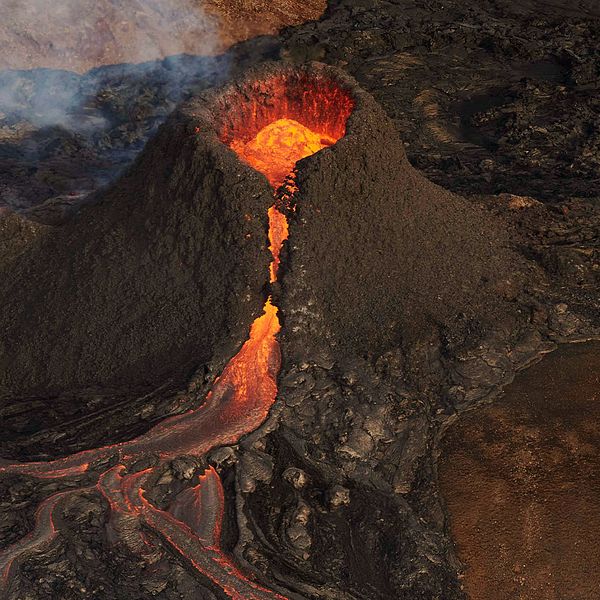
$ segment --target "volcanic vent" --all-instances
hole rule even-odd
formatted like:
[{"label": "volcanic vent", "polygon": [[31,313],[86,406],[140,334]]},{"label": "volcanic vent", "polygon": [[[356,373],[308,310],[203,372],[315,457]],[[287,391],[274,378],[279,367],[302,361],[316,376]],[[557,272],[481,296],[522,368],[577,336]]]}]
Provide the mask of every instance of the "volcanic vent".
[{"label": "volcanic vent", "polygon": [[295,189],[294,167],[298,161],[334,144],[345,135],[347,120],[354,105],[348,91],[334,80],[306,71],[290,71],[284,75],[275,75],[265,80],[258,80],[248,85],[244,93],[238,92],[225,99],[221,109],[224,116],[220,139],[229,145],[243,161],[266,176],[275,191],[276,202],[269,210],[269,236],[273,261],[270,268],[270,281],[275,282],[282,242],[287,238],[288,228],[287,220],[282,212],[290,208],[290,201]]},{"label": "volcanic vent", "polygon": [[[175,493],[166,508],[151,501],[152,490],[168,467],[168,461],[184,455],[201,462],[211,449],[226,444],[232,444],[261,425],[276,398],[280,356],[276,337],[280,330],[278,311],[269,295],[262,315],[252,323],[249,338],[216,379],[204,402],[181,415],[167,418],[144,434],[132,440],[73,454],[53,461],[4,464],[0,469],[4,476],[28,476],[42,480],[68,480],[72,489],[48,495],[35,512],[33,531],[0,551],[0,587],[10,595],[18,592],[19,567],[32,553],[47,549],[56,539],[58,513],[63,502],[74,497],[98,493],[107,501],[109,512],[106,534],[112,543],[124,543],[129,551],[151,564],[162,554],[159,538],[164,540],[194,568],[229,597],[240,600],[285,599],[280,594],[267,590],[237,569],[221,547],[221,530],[224,511],[224,491],[218,474],[213,467],[199,469],[195,476],[198,484]],[[294,167],[298,161],[334,144],[344,135],[346,121],[352,108],[351,96],[330,80],[311,81],[304,72],[301,77],[274,77],[260,83],[270,89],[268,106],[263,106],[265,95],[235,96],[233,111],[236,121],[225,123],[219,139],[234,150],[243,161],[266,176],[274,192],[274,203],[269,209],[270,284],[276,283],[282,245],[287,237],[288,226],[284,211],[289,210],[296,189]],[[226,115],[230,98],[211,108],[218,115]],[[154,456],[154,466],[140,470],[133,465],[146,460]],[[72,478],[95,479],[95,484],[77,485]],[[146,534],[141,525],[159,536]],[[194,130],[201,135],[202,126]]]}]

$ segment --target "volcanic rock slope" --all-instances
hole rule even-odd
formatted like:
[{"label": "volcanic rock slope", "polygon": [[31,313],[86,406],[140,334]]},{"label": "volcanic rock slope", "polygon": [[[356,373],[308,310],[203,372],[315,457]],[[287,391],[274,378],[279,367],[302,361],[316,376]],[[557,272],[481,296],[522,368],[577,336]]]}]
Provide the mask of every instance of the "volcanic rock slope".
[{"label": "volcanic rock slope", "polygon": [[[419,9],[408,3],[334,3],[321,23],[287,31],[282,38],[236,49],[243,63],[252,53],[283,56],[292,61],[316,57],[344,66],[378,97],[386,112],[342,74],[335,73],[359,99],[345,138],[334,147],[300,163],[298,170],[297,210],[291,217],[289,243],[282,256],[281,286],[273,292],[282,311],[280,398],[267,425],[235,446],[209,457],[222,473],[229,507],[224,532],[225,545],[243,565],[293,598],[461,598],[462,593],[436,485],[435,450],[438,432],[451,417],[496,392],[514,373],[559,342],[598,335],[598,211],[593,202],[572,196],[594,194],[593,146],[595,137],[583,124],[572,144],[548,126],[572,117],[559,105],[560,87],[582,108],[576,119],[594,119],[593,74],[590,83],[577,83],[576,74],[592,60],[597,23],[556,7],[556,18],[540,10],[534,19],[508,6],[465,7],[452,2]],[[192,390],[198,398],[243,338],[264,297],[266,208],[270,200],[267,182],[194,133],[194,101],[169,121],[126,177],[71,222],[58,228],[27,222],[9,213],[3,217],[3,303],[10,307],[4,325],[29,372],[20,374],[19,363],[3,360],[4,410],[9,426],[2,456],[26,459],[88,447],[130,436],[164,414],[189,407],[190,394],[178,394],[194,367],[200,367]],[[142,564],[123,547],[110,550],[104,532],[106,509],[100,498],[85,497],[66,507],[64,533],[52,549],[24,564],[19,585],[32,597],[219,597],[219,593],[167,555],[157,566]],[[516,133],[520,123],[529,135],[498,147],[441,136],[465,95],[491,88],[473,78],[473,67],[489,60],[492,84],[521,85],[503,70],[519,56],[533,63],[576,41],[580,44],[573,63],[560,61],[562,82],[530,76],[520,101],[495,115],[533,103],[517,120],[496,122]],[[3,479],[4,538],[10,542],[29,528],[36,501],[60,484],[21,478]],[[468,192],[512,191],[565,201],[542,204],[523,196],[460,198],[430,183],[410,166],[400,140],[408,141],[409,157],[440,183]],[[511,157],[528,157],[538,138],[528,137],[539,116],[559,151],[541,154],[537,171]],[[138,317],[122,340],[109,316],[133,310],[141,297]],[[181,266],[181,281],[172,285],[174,247],[188,250],[193,277]],[[190,473],[184,460],[174,461],[165,487],[180,485]],[[21,325],[40,343],[16,336],[28,302],[37,318]],[[93,337],[70,331],[91,308]],[[435,102],[418,98],[432,81],[446,82]],[[206,239],[222,259],[215,271],[206,260]],[[139,355],[138,361],[104,353],[111,345]],[[588,171],[556,171],[576,156]],[[85,425],[96,411],[109,427],[92,430]],[[74,341],[60,346],[62,361],[52,355],[53,337]],[[75,288],[62,263],[79,266]],[[193,343],[180,345],[168,337],[173,328]],[[522,33],[537,43],[515,42],[514,25]],[[215,305],[212,284],[230,301]],[[549,101],[557,121],[538,112]],[[115,262],[99,250],[116,246]],[[506,44],[481,45],[487,35]],[[486,119],[467,117],[479,131]],[[153,248],[165,243],[165,249],[151,262]],[[47,263],[50,248],[58,259]]]},{"label": "volcanic rock slope", "polygon": [[[334,79],[351,92],[355,104],[344,138],[331,148],[298,163],[295,208],[290,214],[290,241],[282,255],[281,284],[273,292],[282,313],[282,369],[278,402],[268,423],[232,448],[221,450],[208,457],[223,473],[230,509],[225,546],[266,584],[300,597],[423,598],[462,596],[434,478],[434,440],[445,419],[494,390],[559,337],[593,334],[593,322],[562,308],[553,311],[552,299],[567,283],[549,275],[523,248],[527,242],[509,208],[536,211],[538,206],[498,201],[495,207],[456,196],[429,182],[410,166],[394,124],[377,103],[343,72],[314,64],[307,73]],[[118,402],[150,415],[165,395],[176,412],[198,399],[243,339],[264,298],[267,271],[265,214],[273,196],[265,179],[237,159],[220,141],[206,114],[219,91],[184,105],[160,130],[125,177],[61,227],[21,225],[9,214],[7,231],[21,244],[3,262],[4,410],[21,417],[3,455],[31,459],[44,448],[51,454],[132,437],[131,416],[121,418],[121,431],[87,433],[76,438],[64,430],[60,444],[43,423],[37,426],[25,411],[37,401],[64,427],[66,411],[83,411],[72,420],[88,428],[95,401],[103,419]],[[160,569],[110,549],[103,521],[106,508],[100,496],[87,495],[68,504],[89,530],[65,533],[44,561],[59,553],[62,562],[43,577],[42,593],[79,595],[71,589],[82,571],[93,594],[120,598],[142,593],[140,585],[160,589],[164,598],[186,593],[190,576],[165,555]],[[6,540],[15,540],[31,521],[36,498],[63,482],[37,484],[27,476],[4,476],[6,510],[17,500],[29,507],[5,520]],[[70,554],[74,545],[94,561],[120,561],[146,575],[134,583],[110,577]],[[170,486],[191,475],[183,457],[174,461],[156,495],[168,498]],[[39,576],[34,558],[20,572],[16,594],[29,590]],[[296,68],[273,65],[247,74],[249,81],[264,81]],[[192,375],[185,367],[201,367],[187,393],[178,395]],[[41,444],[31,443],[28,427]]]},{"label": "volcanic rock slope", "polygon": [[188,380],[197,367],[210,361],[215,347],[222,346],[227,359],[247,336],[247,324],[261,312],[263,275],[268,269],[268,253],[264,245],[267,210],[273,195],[255,180],[240,181],[233,157],[206,149],[189,116],[181,123],[174,118],[141,156],[134,167],[113,189],[101,195],[94,207],[59,228],[21,224],[10,215],[3,223],[4,249],[2,265],[3,322],[1,395],[7,397],[51,397],[66,390],[85,389],[92,396],[99,385],[113,403],[120,388],[139,389],[141,395]]}]

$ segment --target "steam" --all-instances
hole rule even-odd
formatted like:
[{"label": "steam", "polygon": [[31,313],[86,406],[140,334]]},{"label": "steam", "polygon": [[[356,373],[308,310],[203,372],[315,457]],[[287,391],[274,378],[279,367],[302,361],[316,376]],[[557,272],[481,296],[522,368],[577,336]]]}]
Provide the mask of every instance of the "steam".
[{"label": "steam", "polygon": [[[111,64],[139,64],[180,56],[170,60],[158,82],[162,86],[172,84],[166,95],[172,101],[178,101],[185,92],[177,93],[176,87],[198,74],[192,71],[198,66],[184,60],[182,54],[211,56],[221,49],[218,20],[214,17],[207,15],[198,0],[56,0],[49,11],[47,0],[0,0],[4,5],[3,20],[11,26],[10,34],[17,46],[15,62],[24,68],[43,67],[32,72],[32,77],[3,77],[0,92],[0,111],[5,114],[19,112],[29,121],[38,126],[58,125],[72,129],[89,124],[89,119],[81,120],[81,102],[98,91],[102,73],[94,76],[93,71],[82,81],[70,73],[86,71],[88,67]],[[32,39],[37,49],[37,55],[28,50],[28,56],[20,58],[19,46]],[[136,71],[152,76],[151,65],[145,64]],[[136,68],[122,68],[123,73],[135,76]]]},{"label": "steam", "polygon": [[82,73],[97,65],[144,62],[184,53],[199,55],[213,54],[222,49],[218,19],[203,9],[203,0],[54,0],[50,6],[47,0],[2,0],[3,37],[11,40],[10,47],[13,51],[0,58],[0,64],[12,68],[53,67]]},{"label": "steam", "polygon": [[[5,118],[10,117],[27,122],[36,127],[46,127],[57,126],[75,130],[85,130],[84,123],[76,118],[82,101],[77,99],[79,89],[80,77],[64,71],[40,69],[28,73],[8,72],[0,74],[0,110]],[[101,116],[98,126],[106,126],[106,121]]]},{"label": "steam", "polygon": [[[227,55],[216,56],[223,49],[218,20],[204,11],[200,0],[54,0],[49,11],[48,0],[1,0],[3,21],[0,25],[0,39],[8,33],[11,50],[0,63],[20,68],[0,70],[0,159],[3,151],[14,158],[16,169],[42,169],[47,152],[55,152],[51,169],[71,173],[86,170],[86,190],[90,191],[89,178],[95,180],[94,188],[114,177],[132,160],[156,128],[181,100],[227,76],[230,64]],[[15,176],[15,185],[7,180],[0,186],[0,203],[17,208],[46,200],[58,194],[54,176],[43,181],[51,181],[50,190],[33,198],[23,180]],[[82,149],[66,160],[60,149],[74,145]],[[81,186],[61,182],[62,190],[77,191]],[[92,157],[84,165],[81,156]],[[72,163],[63,169],[64,160]]]}]

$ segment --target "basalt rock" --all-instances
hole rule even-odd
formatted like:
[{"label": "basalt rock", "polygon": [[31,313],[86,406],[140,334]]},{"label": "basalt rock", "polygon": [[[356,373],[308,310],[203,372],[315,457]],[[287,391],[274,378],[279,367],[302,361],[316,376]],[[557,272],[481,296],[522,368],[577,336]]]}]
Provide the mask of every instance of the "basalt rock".
[{"label": "basalt rock", "polygon": [[[289,251],[284,263],[282,311],[287,323],[283,338],[292,342],[295,331],[301,336],[322,337],[327,332],[328,342],[349,348],[360,355],[370,352],[381,354],[404,343],[411,345],[429,335],[431,328],[443,328],[449,337],[466,324],[482,334],[508,313],[514,313],[513,297],[520,290],[528,266],[522,256],[510,248],[506,226],[501,218],[492,216],[479,204],[448,192],[428,181],[409,164],[397,128],[378,104],[351,79],[336,73],[351,90],[355,105],[347,124],[346,136],[330,149],[301,161],[297,166],[299,191],[295,196],[295,210],[291,218]],[[306,313],[321,318],[305,319]]]},{"label": "basalt rock", "polygon": [[[235,552],[242,563],[309,598],[462,598],[457,565],[447,534],[435,476],[436,441],[441,427],[453,415],[494,394],[521,369],[552,348],[555,341],[597,334],[596,299],[569,283],[566,274],[582,272],[561,260],[543,264],[539,229],[549,226],[558,235],[555,244],[561,258],[570,254],[559,244],[582,216],[561,213],[554,220],[548,207],[513,197],[467,199],[451,194],[426,180],[409,165],[395,127],[371,97],[338,71],[315,66],[316,71],[328,73],[350,90],[354,102],[345,137],[334,146],[299,162],[288,244],[283,253],[277,303],[282,307],[282,370],[277,424],[264,431],[261,446],[271,458],[270,479],[246,487],[247,461],[239,462],[240,540]],[[565,307],[552,308],[553,298],[567,294],[582,298],[574,315]],[[593,266],[589,251],[584,254],[589,280]]]}]

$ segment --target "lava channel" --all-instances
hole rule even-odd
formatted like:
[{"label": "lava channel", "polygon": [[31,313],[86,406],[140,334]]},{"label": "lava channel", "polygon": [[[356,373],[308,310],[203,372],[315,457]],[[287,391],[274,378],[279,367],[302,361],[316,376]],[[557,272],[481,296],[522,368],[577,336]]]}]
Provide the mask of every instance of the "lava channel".
[{"label": "lava channel", "polygon": [[[154,531],[191,565],[235,600],[286,600],[280,594],[266,589],[238,569],[220,546],[221,524],[224,512],[224,494],[219,476],[212,467],[203,472],[197,485],[180,493],[167,510],[157,509],[146,496],[146,492],[158,478],[166,462],[178,456],[186,455],[200,458],[213,448],[238,442],[241,437],[257,429],[265,420],[277,394],[277,379],[281,361],[277,335],[281,329],[277,309],[270,296],[264,306],[264,313],[252,323],[249,338],[216,380],[204,403],[189,412],[166,419],[143,435],[131,441],[82,452],[55,461],[24,463],[1,463],[0,473],[59,479],[78,477],[89,478],[90,474],[100,471],[96,487],[81,487],[54,494],[42,502],[37,510],[34,531],[0,552],[0,592],[7,592],[19,563],[54,539],[57,532],[54,514],[66,496],[99,491],[108,503],[111,517],[107,526],[109,541],[122,540],[129,550],[151,564],[161,556],[156,539],[149,536],[145,530]],[[336,137],[312,129],[291,118],[279,118],[268,124],[249,140],[235,139],[229,144],[242,160],[266,176],[275,192],[276,202],[269,210],[270,283],[277,281],[282,246],[288,235],[288,223],[278,199],[289,198],[294,193],[293,170],[297,161],[335,143],[343,133]],[[128,473],[127,466],[149,455],[159,456],[159,464],[145,471]],[[102,469],[98,466],[110,460],[117,465]]]}]

